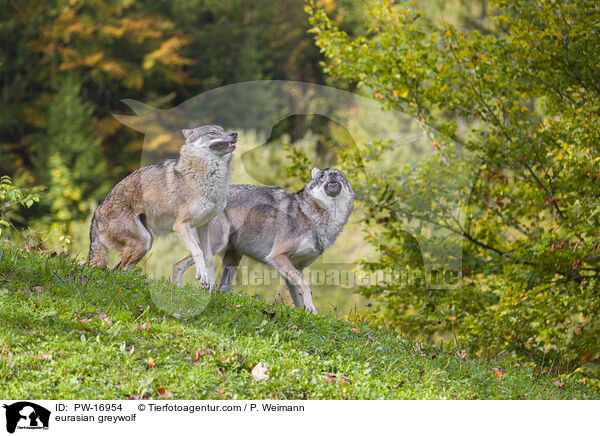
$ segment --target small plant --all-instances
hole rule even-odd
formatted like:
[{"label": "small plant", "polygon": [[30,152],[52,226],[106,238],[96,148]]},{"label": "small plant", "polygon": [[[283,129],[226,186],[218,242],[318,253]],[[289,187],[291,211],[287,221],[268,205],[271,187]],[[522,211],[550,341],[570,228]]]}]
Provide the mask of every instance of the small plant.
[{"label": "small plant", "polygon": [[39,186],[31,188],[15,186],[9,176],[4,175],[0,179],[0,235],[1,237],[3,227],[13,227],[12,222],[20,220],[20,217],[15,210],[20,206],[28,208],[40,200],[39,193],[46,188]]}]

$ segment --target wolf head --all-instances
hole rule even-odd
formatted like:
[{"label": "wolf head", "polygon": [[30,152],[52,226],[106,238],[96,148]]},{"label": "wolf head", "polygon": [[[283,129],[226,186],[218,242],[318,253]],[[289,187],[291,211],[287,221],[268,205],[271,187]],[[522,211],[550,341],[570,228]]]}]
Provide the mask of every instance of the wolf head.
[{"label": "wolf head", "polygon": [[222,156],[235,151],[238,134],[235,132],[225,132],[222,127],[215,125],[205,125],[192,129],[183,129],[182,132],[185,138],[185,145],[187,153],[200,157],[205,157],[209,154],[218,155]]},{"label": "wolf head", "polygon": [[314,166],[311,172],[311,180],[303,189],[305,195],[312,197],[322,203],[326,208],[341,212],[347,217],[350,213],[352,209],[355,194],[347,178],[344,173],[336,169],[327,168],[322,170]]}]

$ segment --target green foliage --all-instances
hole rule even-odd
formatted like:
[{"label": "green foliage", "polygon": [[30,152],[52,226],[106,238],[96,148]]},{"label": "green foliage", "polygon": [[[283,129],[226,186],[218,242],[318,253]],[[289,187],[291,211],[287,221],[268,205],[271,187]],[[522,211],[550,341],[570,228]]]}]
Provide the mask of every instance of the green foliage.
[{"label": "green foliage", "polygon": [[283,147],[287,154],[286,155],[289,161],[286,167],[286,176],[289,178],[298,179],[305,183],[311,179],[311,168],[312,170],[311,162],[304,151],[300,149],[296,146],[291,144],[287,144]]},{"label": "green foliage", "polygon": [[[5,44],[1,77],[4,113],[0,123],[0,172],[15,176],[26,176],[30,183],[43,180],[51,186],[50,206],[39,210],[39,214],[46,214],[54,207],[53,213],[63,215],[60,219],[80,216],[88,206],[84,202],[98,199],[107,192],[105,182],[118,177],[139,165],[139,136],[122,126],[110,113],[122,110],[119,100],[123,98],[139,99],[150,103],[167,94],[193,83],[183,68],[194,62],[180,55],[187,41],[169,18],[153,12],[148,2],[132,2],[128,0],[74,2],[66,0],[53,0],[46,2],[26,1],[8,4],[0,12],[0,34]],[[52,162],[61,172],[60,176],[52,175]],[[59,188],[64,181],[70,186]]]},{"label": "green foliage", "polygon": [[[453,168],[440,175],[443,164],[433,158],[418,167],[373,175],[365,200],[372,208],[368,221],[379,222],[392,245],[385,247],[379,264],[365,266],[377,270],[408,263],[410,268],[420,268],[410,257],[415,242],[403,237],[402,228],[410,225],[414,210],[426,212],[422,220],[432,220],[437,226],[464,239],[462,288],[442,292],[390,282],[364,289],[366,294],[378,297],[388,317],[401,327],[428,334],[454,332],[474,349],[503,350],[540,358],[563,355],[575,364],[600,358],[599,276],[600,244],[600,158],[597,145],[600,138],[597,109],[600,104],[598,59],[600,46],[595,28],[600,12],[597,2],[582,0],[568,2],[499,0],[487,3],[493,15],[492,25],[476,29],[432,21],[412,2],[373,1],[367,24],[368,35],[354,38],[338,28],[312,1],[308,9],[318,45],[327,58],[324,70],[333,76],[355,81],[380,99],[417,117],[425,129],[442,133],[431,138],[444,154],[440,138],[447,137],[461,144],[482,161],[468,205],[462,209],[467,221],[463,224],[442,213],[436,203],[442,189],[434,180],[448,180],[452,170],[460,176],[461,168]],[[416,209],[400,209],[396,200],[419,199]],[[378,145],[364,146],[365,154],[376,153]]]},{"label": "green foliage", "polygon": [[[420,342],[383,330],[376,331],[358,321],[349,322],[329,316],[315,315],[280,305],[267,305],[245,294],[214,295],[202,313],[183,321],[163,312],[152,303],[154,293],[164,289],[162,282],[149,280],[136,270],[125,273],[103,271],[83,265],[65,256],[52,256],[7,249],[0,251],[0,398],[93,399],[161,398],[186,399],[451,399],[595,399],[600,392],[597,381],[585,378],[582,373],[564,374],[535,371],[504,361],[471,360],[465,353]],[[268,369],[268,380],[254,381],[250,372],[259,362]]]},{"label": "green foliage", "polygon": [[[321,82],[327,80],[318,65],[321,56],[306,32],[310,25],[301,0],[270,2],[251,0],[176,0],[169,2],[117,0],[87,1],[54,0],[44,1],[25,0],[9,3],[0,10],[0,38],[5,43],[0,70],[3,112],[0,122],[0,173],[31,184],[49,185],[47,200],[28,215],[27,224],[80,220],[94,203],[102,200],[111,185],[140,166],[139,152],[143,142],[140,134],[119,124],[112,114],[123,112],[122,98],[135,99],[156,107],[167,108],[207,90],[238,82],[261,79],[282,79]],[[362,2],[358,0],[326,1],[327,9],[344,28],[352,29],[361,13]],[[300,117],[285,121],[274,133],[278,138],[290,133],[294,141],[303,138],[307,130],[329,131],[324,121]],[[238,101],[230,107],[232,120],[255,105],[272,104],[271,97],[265,94],[262,101]]]},{"label": "green foliage", "polygon": [[94,130],[93,105],[80,97],[81,86],[73,76],[69,75],[62,80],[49,110],[46,129],[37,140],[45,145],[38,148],[35,163],[37,177],[49,188],[45,202],[51,211],[46,221],[62,223],[77,219],[82,219],[90,213],[95,199],[108,189],[107,183],[99,183],[106,171],[104,164],[99,158],[98,149],[103,139],[102,135]]},{"label": "green foliage", "polygon": [[30,208],[35,203],[40,201],[39,193],[44,190],[44,187],[39,186],[31,188],[15,186],[9,176],[4,175],[0,179],[0,237],[2,234],[2,228],[12,226],[12,222],[22,221],[22,217],[18,214],[17,209],[20,206]]}]

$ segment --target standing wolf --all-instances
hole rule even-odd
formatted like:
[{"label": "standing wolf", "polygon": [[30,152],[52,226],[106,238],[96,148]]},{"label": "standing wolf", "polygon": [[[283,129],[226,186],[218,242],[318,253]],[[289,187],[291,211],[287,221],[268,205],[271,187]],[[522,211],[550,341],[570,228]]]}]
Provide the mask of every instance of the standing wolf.
[{"label": "standing wolf", "polygon": [[[249,185],[231,185],[228,192],[226,209],[210,223],[210,230],[212,251],[224,257],[219,289],[224,292],[229,291],[237,268],[244,254],[277,270],[284,279],[295,306],[304,308],[313,313],[317,313],[312,301],[311,288],[301,274],[302,270],[316,260],[335,240],[353,209],[354,193],[345,175],[340,170],[313,168],[311,174],[312,180],[299,192],[290,194],[280,188]],[[193,258],[189,256],[173,265],[173,281],[180,284],[184,272],[193,262]]]},{"label": "standing wolf", "polygon": [[224,210],[231,173],[231,161],[238,133],[225,131],[221,126],[207,125],[193,129],[184,129],[185,144],[181,147],[179,160],[168,160],[160,164],[144,167],[132,173],[116,185],[96,210],[91,224],[89,260],[91,265],[103,268],[107,266],[109,249],[121,252],[122,258],[112,269],[127,270],[135,266],[150,248],[155,236],[175,231],[191,255],[196,267],[196,278],[206,285],[215,286],[213,258],[209,240],[209,221]]}]

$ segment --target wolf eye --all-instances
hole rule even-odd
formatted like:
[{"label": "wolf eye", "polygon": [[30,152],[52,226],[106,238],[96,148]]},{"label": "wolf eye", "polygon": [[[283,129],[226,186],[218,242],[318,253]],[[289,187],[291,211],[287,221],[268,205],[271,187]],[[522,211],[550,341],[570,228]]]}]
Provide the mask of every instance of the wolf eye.
[{"label": "wolf eye", "polygon": [[212,131],[208,133],[211,135],[215,135],[218,133],[216,131]]}]

